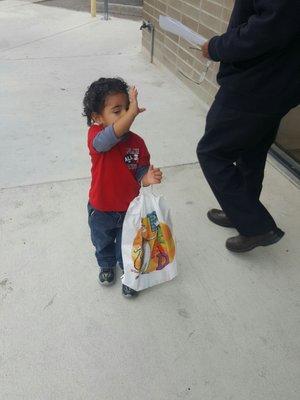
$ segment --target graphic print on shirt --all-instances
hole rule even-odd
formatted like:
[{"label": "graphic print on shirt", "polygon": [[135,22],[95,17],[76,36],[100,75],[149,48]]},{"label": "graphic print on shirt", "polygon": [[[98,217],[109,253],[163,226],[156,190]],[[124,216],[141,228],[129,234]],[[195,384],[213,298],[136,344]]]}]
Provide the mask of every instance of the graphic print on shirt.
[{"label": "graphic print on shirt", "polygon": [[124,161],[129,169],[132,170],[138,169],[137,168],[137,167],[139,160],[140,149],[138,148],[127,148],[126,150],[126,154],[124,157]]}]

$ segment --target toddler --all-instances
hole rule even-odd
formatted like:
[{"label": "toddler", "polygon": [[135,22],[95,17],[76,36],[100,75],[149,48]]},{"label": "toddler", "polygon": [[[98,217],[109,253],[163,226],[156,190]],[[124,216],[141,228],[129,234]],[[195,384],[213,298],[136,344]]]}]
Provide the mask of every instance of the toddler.
[{"label": "toddler", "polygon": [[[161,183],[162,173],[159,168],[154,168],[150,163],[150,155],[142,138],[129,130],[131,126],[137,116],[146,110],[139,107],[137,98],[138,94],[136,87],[129,88],[127,84],[120,78],[101,78],[91,84],[85,94],[83,102],[85,115],[89,127],[88,134],[88,147],[91,160],[91,184],[89,192],[88,213],[88,221],[91,232],[91,239],[95,249],[95,253],[100,270],[99,277],[100,284],[111,285],[115,280],[115,267],[117,263],[123,269],[121,246],[122,227],[125,215],[130,203],[139,193],[141,185],[146,186]],[[137,292],[122,284],[122,292],[125,297],[137,296]]]}]

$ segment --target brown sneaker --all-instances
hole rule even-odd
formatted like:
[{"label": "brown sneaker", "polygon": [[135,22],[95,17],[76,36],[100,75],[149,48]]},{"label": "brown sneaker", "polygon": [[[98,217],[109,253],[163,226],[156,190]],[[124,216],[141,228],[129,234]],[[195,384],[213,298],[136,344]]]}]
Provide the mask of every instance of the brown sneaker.
[{"label": "brown sneaker", "polygon": [[212,209],[208,211],[207,216],[210,221],[220,226],[225,227],[232,228],[234,227],[230,220],[229,219],[222,210],[214,209]]},{"label": "brown sneaker", "polygon": [[277,230],[272,230],[265,234],[255,236],[251,236],[247,237],[247,236],[240,235],[230,238],[226,242],[226,248],[232,252],[241,253],[249,251],[259,246],[266,246],[271,245],[277,242],[284,236],[284,232],[277,228]]}]

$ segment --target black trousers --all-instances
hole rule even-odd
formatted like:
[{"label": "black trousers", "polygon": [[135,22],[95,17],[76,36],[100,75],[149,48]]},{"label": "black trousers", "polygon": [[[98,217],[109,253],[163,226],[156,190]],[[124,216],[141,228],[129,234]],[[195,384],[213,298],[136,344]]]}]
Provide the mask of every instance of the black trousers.
[{"label": "black trousers", "polygon": [[249,113],[229,108],[215,101],[212,106],[207,116],[205,132],[197,147],[197,155],[204,174],[213,192],[221,207],[241,235],[248,236],[263,234],[277,227],[275,221],[259,199],[261,194],[265,165],[268,151],[275,139],[282,115],[270,115]]}]

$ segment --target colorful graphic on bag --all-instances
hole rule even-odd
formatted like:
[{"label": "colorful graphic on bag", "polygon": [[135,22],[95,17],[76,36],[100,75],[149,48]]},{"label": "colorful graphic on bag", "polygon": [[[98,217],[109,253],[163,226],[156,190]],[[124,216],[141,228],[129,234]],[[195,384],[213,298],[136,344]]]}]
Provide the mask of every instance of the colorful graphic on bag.
[{"label": "colorful graphic on bag", "polygon": [[[167,224],[158,221],[157,215],[155,211],[154,211],[141,219],[141,227],[138,231],[133,243],[133,247],[131,252],[134,268],[134,272],[141,274],[149,273],[157,270],[161,270],[173,261],[175,256],[175,244],[170,229]],[[149,262],[144,263],[145,255],[150,252]]]}]

